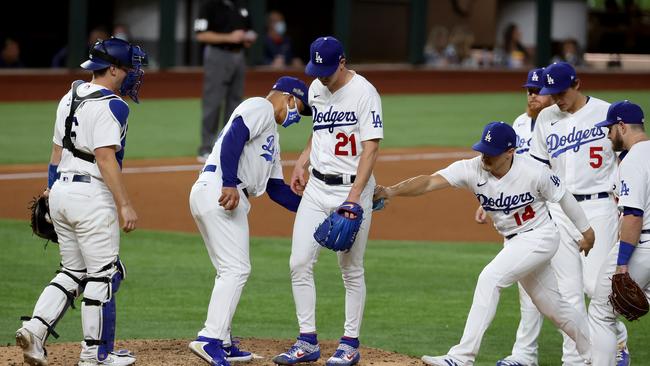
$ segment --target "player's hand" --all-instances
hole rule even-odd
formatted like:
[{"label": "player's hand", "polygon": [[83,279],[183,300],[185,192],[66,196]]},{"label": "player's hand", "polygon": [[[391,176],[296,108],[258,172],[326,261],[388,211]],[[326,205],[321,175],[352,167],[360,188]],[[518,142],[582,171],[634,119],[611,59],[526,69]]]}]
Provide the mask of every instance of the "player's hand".
[{"label": "player's hand", "polygon": [[305,189],[307,183],[307,179],[305,177],[305,170],[302,166],[296,165],[293,170],[291,180],[290,187],[293,192],[301,197]]},{"label": "player's hand", "polygon": [[132,231],[136,229],[136,225],[138,218],[136,213],[133,207],[129,204],[120,207],[120,214],[122,221],[122,230],[127,233]]},{"label": "player's hand", "polygon": [[589,251],[592,249],[595,241],[595,234],[592,228],[590,227],[589,229],[582,233],[583,237],[578,243],[580,252],[584,252],[585,256],[588,256]]},{"label": "player's hand", "polygon": [[226,210],[231,210],[235,209],[238,205],[239,201],[239,193],[237,187],[222,187],[222,193],[218,201],[219,205],[223,207]]},{"label": "player's hand", "polygon": [[373,202],[380,199],[384,199],[386,204],[392,197],[392,192],[390,188],[391,187],[386,187],[381,185],[377,185],[376,184],[373,198]]},{"label": "player's hand", "polygon": [[486,224],[487,222],[487,216],[486,212],[483,208],[482,206],[479,206],[476,211],[475,214],[475,221],[479,224]]},{"label": "player's hand", "polygon": [[46,188],[43,193],[42,195],[47,198],[49,198],[50,190],[49,188]]},{"label": "player's hand", "polygon": [[245,40],[246,34],[247,33],[243,30],[239,29],[234,31],[230,33],[230,43],[234,43],[237,44],[241,43]]}]

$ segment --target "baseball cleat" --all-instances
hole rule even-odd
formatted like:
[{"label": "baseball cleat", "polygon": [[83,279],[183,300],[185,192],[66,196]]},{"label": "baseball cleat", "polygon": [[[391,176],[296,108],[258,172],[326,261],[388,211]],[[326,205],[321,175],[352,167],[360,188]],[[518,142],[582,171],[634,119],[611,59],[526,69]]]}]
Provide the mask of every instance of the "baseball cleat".
[{"label": "baseball cleat", "polygon": [[297,340],[295,344],[286,352],[276,356],[272,361],[278,365],[292,365],[305,362],[314,362],[320,358],[320,348],[318,344],[314,345],[302,340]]},{"label": "baseball cleat", "polygon": [[528,364],[511,359],[508,357],[505,358],[500,360],[496,362],[496,366],[528,366]]},{"label": "baseball cleat", "polygon": [[629,366],[630,364],[630,356],[629,351],[626,345],[621,346],[617,351],[616,362],[616,366]]},{"label": "baseball cleat", "polygon": [[81,359],[77,365],[80,366],[102,366],[106,365],[115,366],[126,366],[134,364],[136,360],[135,356],[127,350],[120,350],[118,351],[110,352],[107,357],[107,358],[102,361],[99,361],[95,359]]},{"label": "baseball cleat", "polygon": [[349,366],[354,365],[358,363],[360,359],[360,354],[357,348],[350,346],[351,345],[341,343],[338,347],[333,355],[326,361],[326,366]]},{"label": "baseball cleat", "polygon": [[241,350],[237,347],[238,341],[232,341],[232,344],[230,346],[222,348],[226,356],[226,360],[230,362],[241,361],[248,361],[252,360],[253,356],[251,352]]},{"label": "baseball cleat", "polygon": [[222,347],[222,340],[199,336],[196,340],[189,343],[188,347],[192,352],[212,366],[230,366],[229,362],[226,359],[226,355]]},{"label": "baseball cleat", "polygon": [[48,364],[46,351],[43,347],[42,341],[36,336],[25,328],[21,328],[16,331],[15,339],[16,337],[16,343],[23,351],[24,362],[29,365],[34,366],[47,366]]},{"label": "baseball cleat", "polygon": [[428,365],[439,366],[464,366],[464,363],[463,363],[448,355],[438,356],[430,356],[424,355],[421,359],[424,363]]}]

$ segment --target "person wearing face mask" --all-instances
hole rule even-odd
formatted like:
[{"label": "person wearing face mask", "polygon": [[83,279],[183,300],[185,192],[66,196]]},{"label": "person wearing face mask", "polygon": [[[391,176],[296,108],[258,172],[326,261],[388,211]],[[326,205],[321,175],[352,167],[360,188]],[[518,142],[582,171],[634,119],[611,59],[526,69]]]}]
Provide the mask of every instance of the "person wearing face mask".
[{"label": "person wearing face mask", "polygon": [[229,361],[247,361],[252,359],[252,353],[240,350],[230,337],[231,322],[243,289],[251,270],[249,254],[249,229],[247,216],[250,209],[249,197],[258,197],[266,192],[272,200],[289,210],[295,212],[301,200],[300,196],[293,193],[283,179],[277,125],[287,127],[300,121],[301,115],[311,115],[308,100],[308,89],[305,83],[296,78],[284,76],[276,81],[266,98],[256,97],[247,99],[236,108],[218,138],[197,180],[192,188],[189,201],[192,215],[202,236],[217,273],[204,327],[200,330],[196,339],[189,344],[190,350],[211,365],[220,366],[229,365]]},{"label": "person wearing face mask", "polygon": [[292,44],[290,38],[286,33],[287,27],[283,14],[277,11],[272,11],[268,14],[267,25],[267,33],[264,40],[264,55],[263,64],[268,65],[274,68],[299,67],[304,66],[301,59],[293,56]]}]

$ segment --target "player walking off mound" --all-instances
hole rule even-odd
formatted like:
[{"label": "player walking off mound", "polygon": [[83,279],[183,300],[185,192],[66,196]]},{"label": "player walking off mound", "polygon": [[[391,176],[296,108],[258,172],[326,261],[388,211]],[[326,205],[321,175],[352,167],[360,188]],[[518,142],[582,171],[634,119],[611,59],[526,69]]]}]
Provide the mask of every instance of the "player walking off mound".
[{"label": "player walking off mound", "polygon": [[537,308],[556,325],[576,340],[580,353],[585,360],[590,360],[590,347],[589,330],[586,315],[578,312],[560,296],[556,279],[549,262],[558,249],[558,231],[549,216],[546,202],[557,202],[584,236],[580,243],[580,250],[588,253],[594,243],[594,234],[584,213],[572,195],[566,191],[563,182],[542,164],[526,156],[515,154],[516,135],[512,127],[503,122],[491,122],[485,127],[480,141],[473,145],[473,149],[483,154],[472,159],[458,161],[431,175],[413,177],[390,187],[378,186],[375,198],[391,199],[396,196],[417,196],[432,191],[450,187],[466,188],[474,193],[485,211],[490,215],[498,232],[504,236],[504,247],[492,261],[484,268],[479,277],[463,334],[459,344],[451,348],[446,356],[423,356],[422,360],[428,365],[445,366],[472,366],[478,353],[482,337],[495,315],[501,290],[519,281]]},{"label": "player walking off mound", "polygon": [[617,336],[616,315],[613,310],[610,294],[612,294],[612,279],[615,274],[629,273],[630,277],[645,291],[645,298],[650,297],[650,159],[650,142],[645,132],[643,112],[639,106],[628,101],[622,101],[612,104],[609,108],[606,120],[595,126],[609,129],[608,136],[612,143],[614,151],[627,151],[620,164],[620,192],[618,206],[623,213],[623,217],[620,232],[620,243],[612,248],[599,274],[594,295],[589,306],[589,318],[592,332],[593,366],[610,366],[622,361],[617,356]]},{"label": "player walking off mound", "polygon": [[76,81],[58,105],[48,177],[48,189],[50,213],[58,239],[62,265],[56,275],[41,294],[35,306],[33,314],[16,333],[17,344],[22,348],[25,362],[31,365],[48,365],[47,356],[43,346],[49,334],[59,337],[53,329],[80,293],[84,294],[81,306],[83,337],[79,365],[131,365],[136,359],[127,351],[114,352],[116,313],[115,295],[126,276],[126,271],[119,257],[120,221],[125,232],[130,232],[136,228],[137,215],[132,206],[122,179],[121,169],[126,141],[128,106],[117,94],[130,96],[137,104],[139,90],[144,72],[141,67],[146,64],[146,54],[138,47],[115,37],[104,41],[100,40],[91,48],[89,59],[80,66],[94,73],[91,82]]},{"label": "player walking off mound", "polygon": [[[617,182],[617,158],[603,128],[594,125],[606,118],[609,104],[596,98],[583,95],[580,91],[580,82],[573,67],[567,63],[555,63],[545,68],[542,79],[545,87],[539,93],[551,96],[555,104],[543,110],[538,116],[532,140],[530,153],[532,157],[549,165],[552,171],[565,182],[567,190],[575,197],[585,212],[596,234],[594,248],[588,257],[580,255],[575,249],[580,234],[558,205],[551,204],[549,208],[552,216],[560,231],[560,246],[552,264],[557,276],[560,291],[565,299],[581,312],[586,314],[584,295],[593,296],[599,271],[611,249],[617,241],[619,224],[617,207],[613,192]],[[582,360],[577,353],[572,340],[564,335],[563,366],[582,366]],[[621,361],[618,366],[628,365],[629,357],[626,346],[627,333],[623,324],[619,320],[617,329]],[[532,324],[536,321],[532,309],[526,312],[532,320],[522,317],[521,323]],[[539,328],[520,326],[532,332],[539,332]],[[539,333],[530,335],[518,333],[518,337],[536,337]],[[521,365],[516,363],[503,365]]]},{"label": "player walking off mound", "polygon": [[249,229],[247,216],[250,209],[249,196],[258,197],[267,192],[272,200],[295,213],[301,199],[283,181],[277,125],[288,126],[300,120],[300,114],[311,115],[308,104],[306,83],[292,77],[281,77],[273,86],[266,98],[256,97],[245,100],[234,111],[216,142],[199,177],[191,189],[190,206],[192,214],[204,241],[211,260],[217,272],[204,327],[198,334],[198,338],[188,345],[191,351],[213,366],[227,366],[229,361],[247,361],[252,359],[252,354],[238,349],[231,339],[231,323],[244,286],[251,271],[249,251]]},{"label": "player walking off mound", "polygon": [[[365,78],[346,67],[346,61],[341,43],[333,37],[322,37],[315,40],[310,46],[310,61],[306,68],[306,73],[317,78],[310,86],[309,101],[313,115],[313,132],[294,168],[291,183],[292,189],[303,196],[295,219],[290,262],[293,294],[300,334],[296,343],[286,352],[276,356],[273,360],[276,364],[286,365],[314,361],[320,357],[315,316],[316,298],[313,269],[319,255],[320,247],[314,236],[316,228],[338,207],[360,205],[363,211],[363,220],[353,246],[347,251],[336,252],[345,290],[345,320],[343,336],[336,351],[327,361],[326,365],[352,365],[359,362],[359,336],[366,295],[363,261],[372,214],[372,199],[375,183],[372,173],[378,152],[379,142],[383,137],[382,112],[380,98],[376,90]],[[309,181],[305,180],[307,166],[311,166]]]}]

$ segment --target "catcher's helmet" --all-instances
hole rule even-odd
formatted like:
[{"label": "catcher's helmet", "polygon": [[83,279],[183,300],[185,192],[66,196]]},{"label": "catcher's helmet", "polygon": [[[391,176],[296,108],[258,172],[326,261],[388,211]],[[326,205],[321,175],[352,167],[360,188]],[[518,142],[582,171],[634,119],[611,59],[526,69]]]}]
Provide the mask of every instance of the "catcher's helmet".
[{"label": "catcher's helmet", "polygon": [[147,65],[147,55],[139,46],[133,45],[126,41],[118,38],[111,37],[109,40],[98,40],[91,49],[89,55],[89,59],[80,65],[82,68],[93,71],[107,68],[112,65],[128,70],[127,75],[120,88],[121,95],[127,95],[137,103],[139,102],[137,95],[142,82],[144,71],[140,68]]}]

